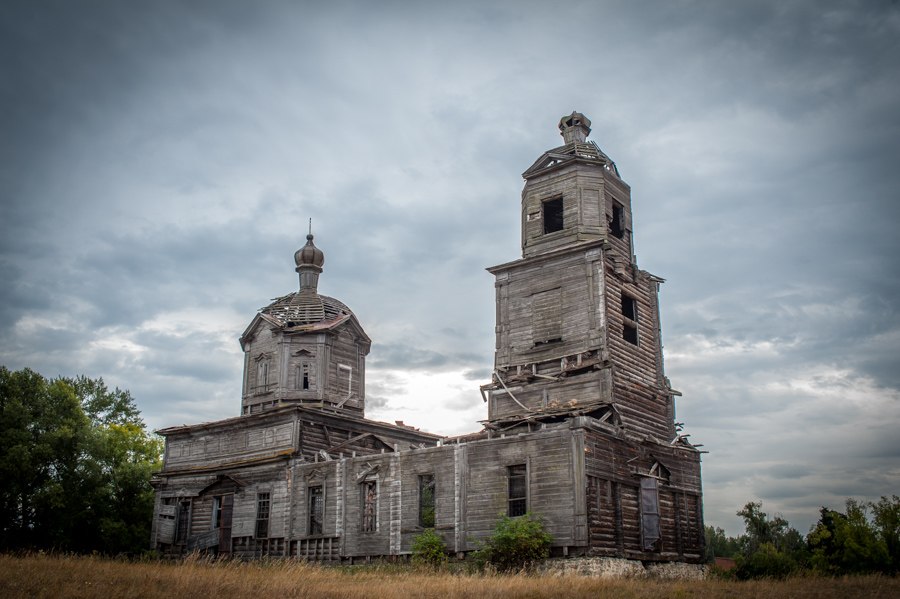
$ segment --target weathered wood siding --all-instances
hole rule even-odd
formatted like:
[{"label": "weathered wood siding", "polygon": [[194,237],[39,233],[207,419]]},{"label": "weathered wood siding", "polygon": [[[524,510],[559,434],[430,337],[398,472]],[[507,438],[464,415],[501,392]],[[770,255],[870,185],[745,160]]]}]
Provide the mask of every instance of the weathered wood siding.
[{"label": "weathered wood siding", "polygon": [[[349,321],[330,330],[310,332],[288,330],[283,331],[260,318],[244,340],[245,361],[242,412],[246,414],[268,409],[284,401],[295,401],[322,406],[340,404],[348,412],[364,414],[365,386],[365,357],[369,350],[369,342],[361,336]],[[267,365],[267,374],[264,381],[259,364],[264,361]],[[303,389],[303,373],[307,376],[306,383],[308,388]]]},{"label": "weathered wood siding", "polygon": [[196,467],[212,468],[238,459],[243,460],[275,455],[285,451],[290,451],[296,446],[295,429],[296,418],[291,414],[282,414],[261,420],[247,421],[236,419],[224,425],[206,428],[197,428],[180,433],[174,433],[167,436],[165,463],[166,470],[173,470]]},{"label": "weathered wood siding", "polygon": [[601,400],[612,401],[612,368],[606,368],[599,370],[593,370],[567,377],[561,382],[537,378],[529,383],[508,385],[508,390],[502,388],[490,392],[489,409],[491,419],[505,417],[523,412],[521,404],[532,410],[538,411],[549,408],[569,407],[576,408],[579,404]]},{"label": "weathered wood siding", "polygon": [[[342,497],[343,491],[342,462],[336,461],[315,463],[296,463],[292,470],[293,488],[292,500],[294,505],[290,536],[295,539],[317,536],[328,537],[337,537],[342,535],[343,531]],[[323,492],[322,534],[314,535],[310,529],[310,499],[309,488],[321,485]]]},{"label": "weathered wood siding", "polygon": [[435,530],[443,539],[448,548],[454,549],[457,541],[455,536],[457,521],[456,511],[458,482],[456,478],[455,455],[457,447],[439,447],[407,452],[400,452],[399,457],[400,467],[399,474],[401,478],[400,491],[400,552],[411,552],[412,539],[423,531],[423,527],[419,524],[420,477],[426,475],[434,476]]},{"label": "weathered wood siding", "polygon": [[[702,503],[699,454],[695,451],[664,444],[640,442],[594,430],[589,427],[585,431],[585,459],[587,511],[591,551],[594,555],[612,555],[648,560],[671,559],[698,560],[702,554],[703,546]],[[658,551],[651,552],[644,551],[641,540],[640,480],[642,476],[649,476],[654,463],[662,464],[668,477],[659,477],[659,504],[661,537]]]},{"label": "weathered wood siding", "polygon": [[[253,334],[245,344],[245,365],[242,403],[243,411],[248,412],[260,409],[264,402],[272,402],[275,398],[275,392],[278,387],[278,383],[283,373],[281,333],[263,320],[259,320],[253,330]],[[268,364],[264,381],[261,375],[259,365],[262,360]]]},{"label": "weathered wood siding", "polygon": [[341,329],[338,334],[331,339],[325,386],[325,400],[334,404],[344,402],[344,406],[351,407],[356,407],[362,410],[364,405],[364,355],[360,350],[359,344],[346,329]]},{"label": "weathered wood siding", "polygon": [[[497,329],[495,367],[501,368],[542,362],[598,348],[601,339],[597,331],[601,324],[596,307],[600,297],[595,284],[602,283],[603,272],[600,250],[568,253],[553,260],[522,261],[499,272],[496,286],[497,302]],[[552,292],[558,303],[542,301],[541,297]],[[557,331],[557,337],[548,337],[547,331]]]},{"label": "weathered wood siding", "polygon": [[[615,369],[613,377],[613,395],[625,423],[633,430],[652,435],[664,440],[674,438],[674,416],[670,392],[666,388],[662,367],[657,302],[657,282],[641,271],[636,271],[632,278],[630,269],[625,273],[619,272],[612,256],[607,262],[606,274],[608,338],[608,352]],[[633,299],[637,312],[637,345],[623,338],[626,320],[622,310],[622,296]]]},{"label": "weathered wood siding", "polygon": [[[581,241],[589,241],[601,238],[605,231],[606,225],[600,218],[604,184],[604,170],[578,165],[573,165],[530,180],[526,184],[522,194],[522,250],[525,258]],[[563,230],[545,234],[542,213],[542,202],[563,198]]]},{"label": "weathered wood siding", "polygon": [[466,517],[466,549],[473,549],[478,539],[484,539],[492,533],[499,516],[507,514],[508,504],[508,466],[527,464],[527,506],[529,511],[545,520],[548,532],[552,535],[556,546],[576,545],[576,497],[575,470],[571,432],[567,428],[475,442],[467,444],[465,513]]}]

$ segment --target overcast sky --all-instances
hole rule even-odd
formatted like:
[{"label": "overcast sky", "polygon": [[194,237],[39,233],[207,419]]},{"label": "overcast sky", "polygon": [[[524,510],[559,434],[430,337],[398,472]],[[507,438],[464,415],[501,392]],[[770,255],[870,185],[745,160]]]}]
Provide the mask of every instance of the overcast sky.
[{"label": "overcast sky", "polygon": [[680,392],[677,415],[694,442],[703,444],[706,523],[741,532],[737,509],[755,499],[805,533],[823,505],[841,508],[845,499],[900,493],[900,234],[900,6],[896,1],[720,2],[185,2],[4,0],[0,13],[0,365],[32,368],[47,376],[86,374],[130,390],[152,428],[219,419],[239,414],[242,358],[237,339],[258,309],[298,286],[291,255],[304,243],[308,217],[326,261],[319,289],[351,306],[374,342],[368,362],[368,416],[446,434],[476,431],[487,413],[477,387],[489,381],[494,339],[494,280],[483,268],[518,258],[521,174],[544,151],[562,144],[556,126],[561,115],[580,110],[594,122],[591,138],[614,160],[633,191],[635,249],[640,267],[666,279],[660,294],[667,374]]}]

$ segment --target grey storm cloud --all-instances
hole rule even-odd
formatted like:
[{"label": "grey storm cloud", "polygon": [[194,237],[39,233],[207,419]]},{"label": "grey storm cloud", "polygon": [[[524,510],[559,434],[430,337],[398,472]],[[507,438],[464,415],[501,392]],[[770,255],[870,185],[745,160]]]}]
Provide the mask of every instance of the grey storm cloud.
[{"label": "grey storm cloud", "polygon": [[[677,412],[693,442],[703,443],[706,522],[739,532],[738,508],[756,498],[804,531],[823,503],[838,508],[848,495],[867,499],[898,492],[900,450],[893,430],[900,418],[899,199],[900,111],[900,7],[894,2],[575,2],[563,13],[545,2],[265,2],[11,1],[0,5],[0,352],[0,363],[12,368],[30,367],[48,376],[85,374],[131,390],[150,425],[158,427],[230,417],[238,413],[243,360],[236,340],[258,309],[297,287],[292,254],[303,242],[310,222],[326,260],[319,290],[350,305],[373,340],[367,374],[369,415],[448,433],[475,430],[485,413],[477,386],[491,378],[495,289],[485,268],[520,257],[520,175],[544,150],[557,146],[556,118],[577,108],[593,120],[592,138],[614,159],[633,192],[635,243],[639,266],[663,277],[661,305],[667,374],[682,393]],[[446,406],[433,406],[428,381],[441,388]],[[412,422],[412,408],[423,417],[446,408],[430,422]]]}]

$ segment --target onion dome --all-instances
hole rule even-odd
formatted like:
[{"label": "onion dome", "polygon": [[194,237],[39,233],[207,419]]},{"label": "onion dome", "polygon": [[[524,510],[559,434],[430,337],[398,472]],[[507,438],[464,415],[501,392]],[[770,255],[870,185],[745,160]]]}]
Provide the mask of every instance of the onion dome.
[{"label": "onion dome", "polygon": [[274,300],[272,304],[262,309],[261,313],[271,322],[283,328],[304,327],[328,327],[341,322],[352,314],[349,308],[341,302],[333,298],[318,294],[316,285],[324,263],[324,253],[313,244],[313,236],[310,232],[307,236],[307,243],[294,254],[296,270],[299,274],[300,286],[299,290]]},{"label": "onion dome", "polygon": [[324,261],[324,253],[314,245],[313,241],[314,237],[311,233],[306,236],[307,243],[295,253],[294,257],[298,273],[302,267],[312,267],[316,268],[321,272]]}]

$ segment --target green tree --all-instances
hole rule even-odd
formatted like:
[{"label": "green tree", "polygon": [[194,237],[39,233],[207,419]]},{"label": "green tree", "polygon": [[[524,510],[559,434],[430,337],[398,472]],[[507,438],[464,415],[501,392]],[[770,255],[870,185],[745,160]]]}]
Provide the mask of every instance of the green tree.
[{"label": "green tree", "polygon": [[882,496],[879,501],[870,504],[873,514],[873,519],[876,533],[883,543],[888,556],[887,574],[897,574],[900,569],[900,497],[894,495],[890,498]]},{"label": "green tree", "polygon": [[891,562],[885,541],[879,537],[878,533],[868,518],[868,505],[860,503],[853,499],[847,499],[845,514],[823,507],[820,511],[820,520],[808,535],[807,541],[812,554],[812,565],[819,572],[836,575],[889,571]]},{"label": "green tree", "polygon": [[706,545],[706,562],[713,562],[716,557],[727,557],[732,558],[739,554],[741,548],[741,544],[738,538],[726,536],[725,531],[719,527],[714,527],[707,525],[704,530]]},{"label": "green tree", "polygon": [[489,564],[501,571],[513,571],[531,568],[540,561],[548,557],[552,540],[551,535],[545,531],[544,526],[540,519],[530,513],[526,513],[522,516],[514,518],[503,515],[496,525],[493,533],[474,554],[475,562],[480,565]]},{"label": "green tree", "polygon": [[743,518],[745,523],[745,534],[739,538],[741,551],[736,560],[736,576],[743,579],[766,577],[782,578],[804,566],[808,560],[808,554],[803,536],[795,529],[790,526],[787,520],[780,516],[776,516],[770,519],[766,513],[762,511],[762,504],[758,502],[749,502],[736,514]]},{"label": "green tree", "polygon": [[0,487],[0,549],[34,548],[114,553],[143,550],[149,537],[153,498],[149,475],[158,468],[162,446],[159,440],[147,432],[133,399],[127,391],[109,390],[101,379],[76,378],[48,380],[29,369],[13,372],[0,366],[0,478],[5,482]]}]

